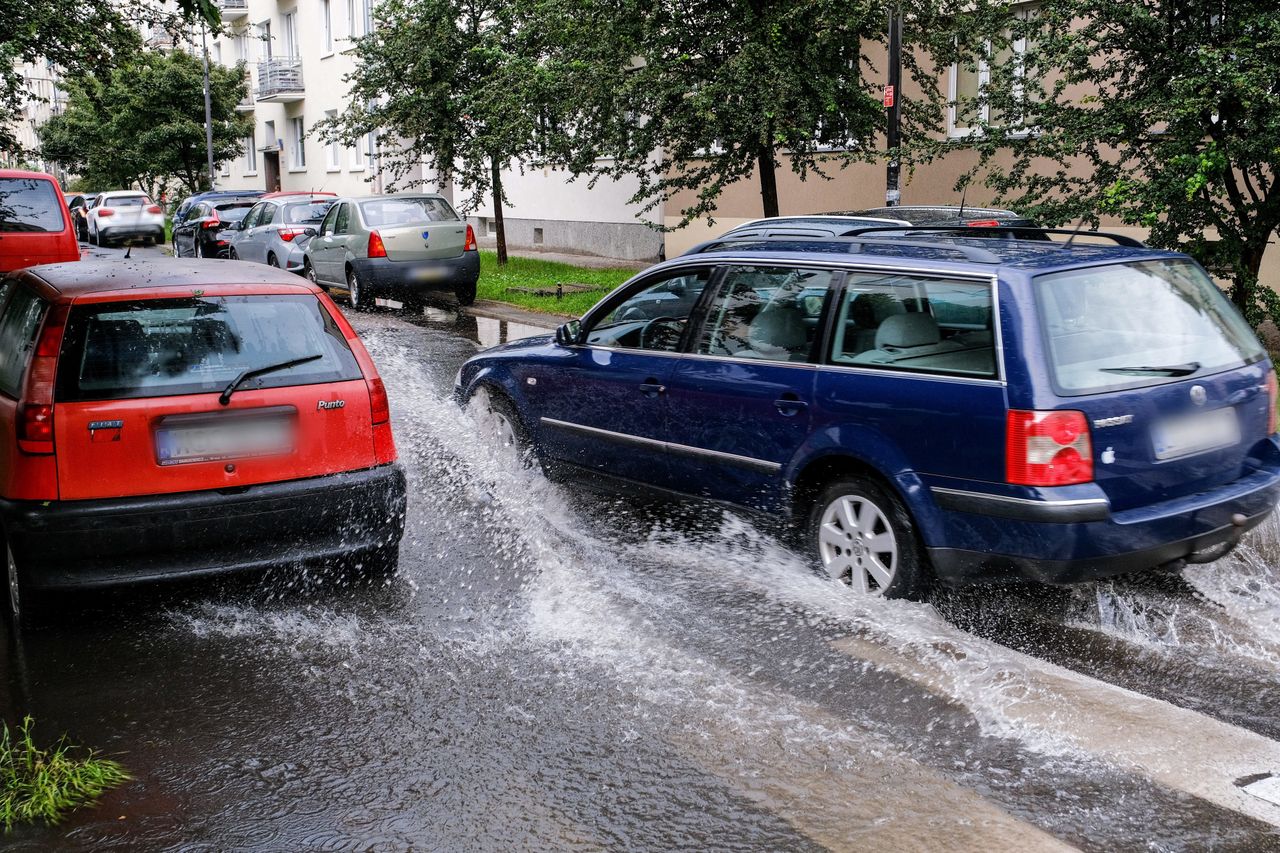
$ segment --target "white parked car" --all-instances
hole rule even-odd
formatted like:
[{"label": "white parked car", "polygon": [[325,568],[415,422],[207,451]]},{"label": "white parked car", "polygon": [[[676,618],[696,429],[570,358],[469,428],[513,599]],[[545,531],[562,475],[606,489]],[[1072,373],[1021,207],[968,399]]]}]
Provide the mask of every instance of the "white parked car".
[{"label": "white parked car", "polygon": [[97,246],[128,240],[138,240],[151,244],[164,242],[164,216],[163,209],[142,192],[130,190],[101,193],[86,214],[89,241]]}]

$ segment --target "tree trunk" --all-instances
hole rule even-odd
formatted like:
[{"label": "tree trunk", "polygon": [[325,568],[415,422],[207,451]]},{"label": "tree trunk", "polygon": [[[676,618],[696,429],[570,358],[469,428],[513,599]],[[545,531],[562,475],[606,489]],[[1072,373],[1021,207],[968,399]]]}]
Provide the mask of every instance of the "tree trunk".
[{"label": "tree trunk", "polygon": [[505,265],[508,259],[504,219],[503,220],[501,170],[499,159],[491,156],[491,188],[493,199],[496,239],[497,261],[499,265]]},{"label": "tree trunk", "polygon": [[775,217],[779,215],[779,207],[773,150],[762,148],[758,153],[757,157],[763,212],[764,217]]}]

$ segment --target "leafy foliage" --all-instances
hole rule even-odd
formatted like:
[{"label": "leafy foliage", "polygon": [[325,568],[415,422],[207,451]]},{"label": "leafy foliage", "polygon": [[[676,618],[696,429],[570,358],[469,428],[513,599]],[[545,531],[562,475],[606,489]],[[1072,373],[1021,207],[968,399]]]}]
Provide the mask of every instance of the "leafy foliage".
[{"label": "leafy foliage", "polygon": [[[883,128],[880,88],[883,76],[866,54],[867,47],[885,41],[887,6],[865,0],[791,0],[782,4],[750,0],[532,0],[547,33],[543,50],[563,83],[552,111],[565,127],[560,157],[574,172],[596,176],[638,175],[641,187],[633,200],[651,210],[682,191],[694,191],[694,200],[680,211],[680,226],[713,211],[726,186],[754,176],[760,181],[764,216],[779,213],[775,171],[785,157],[796,174],[821,178],[855,159],[874,159],[876,134]],[[939,112],[925,96],[906,115],[907,124],[918,130],[937,126]],[[926,93],[937,93],[932,77],[916,67],[909,52],[906,66]]]},{"label": "leafy foliage", "polygon": [[0,723],[0,825],[6,833],[17,823],[40,821],[50,824],[58,823],[65,812],[93,801],[105,792],[131,778],[121,765],[114,761],[101,759],[91,750],[71,746],[64,738],[48,750],[36,746],[32,732],[33,720],[27,716],[16,729],[10,729],[7,724]]},{"label": "leafy foliage", "polygon": [[[1255,326],[1268,317],[1280,321],[1280,298],[1257,282],[1263,251],[1280,226],[1280,86],[1280,19],[1272,0],[1152,0],[1142,3],[1118,3],[1107,0],[1041,0],[1030,17],[997,0],[979,0],[949,29],[961,36],[955,44],[937,46],[973,69],[976,56],[989,55],[990,82],[979,99],[959,106],[981,130],[969,143],[980,152],[982,178],[1005,202],[1052,225],[1079,219],[1096,224],[1103,213],[1149,230],[1152,244],[1189,252],[1216,273],[1230,279],[1232,299]],[[1014,48],[1026,43],[1025,56]]]},{"label": "leafy foliage", "polygon": [[[177,180],[189,193],[207,185],[202,62],[184,51],[146,52],[101,79],[82,77],[70,82],[68,107],[39,129],[43,157],[63,163],[98,188],[129,186],[136,182],[155,194],[171,180]],[[247,91],[244,69],[209,65],[215,162],[221,163],[238,155],[251,126],[234,108]]]},{"label": "leafy foliage", "polygon": [[141,34],[157,28],[176,34],[198,18],[215,27],[220,19],[214,0],[179,0],[173,5],[156,0],[132,0],[128,3],[88,2],[81,0],[0,0],[0,152],[21,154],[11,125],[21,112],[27,94],[20,64],[46,61],[69,77],[85,77],[106,74],[110,69],[130,60],[142,49]]}]

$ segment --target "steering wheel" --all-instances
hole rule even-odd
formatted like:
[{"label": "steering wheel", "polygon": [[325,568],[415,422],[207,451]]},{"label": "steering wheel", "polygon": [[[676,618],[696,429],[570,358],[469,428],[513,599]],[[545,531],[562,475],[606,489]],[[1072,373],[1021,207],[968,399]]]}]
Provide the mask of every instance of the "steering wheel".
[{"label": "steering wheel", "polygon": [[679,318],[668,316],[659,316],[649,320],[641,327],[639,337],[640,349],[649,349],[648,340],[651,329],[656,325],[661,323],[678,324],[683,321]]}]

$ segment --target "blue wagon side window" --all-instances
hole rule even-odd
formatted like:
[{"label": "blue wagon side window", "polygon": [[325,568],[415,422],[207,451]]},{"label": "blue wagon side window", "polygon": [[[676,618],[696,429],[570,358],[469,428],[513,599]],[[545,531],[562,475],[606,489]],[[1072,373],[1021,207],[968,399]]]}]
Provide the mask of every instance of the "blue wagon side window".
[{"label": "blue wagon side window", "polygon": [[735,267],[729,269],[707,313],[707,319],[698,340],[698,352],[702,354],[775,361],[808,362],[812,351],[820,317],[827,293],[838,274],[829,270],[767,267]]},{"label": "blue wagon side window", "polygon": [[984,282],[928,278],[909,274],[852,274],[848,281],[833,328],[831,361],[837,364],[985,378],[997,377],[992,285]]}]

